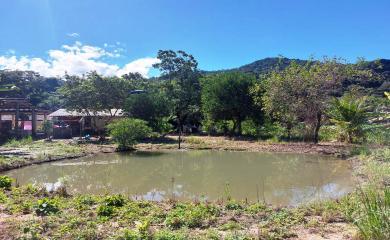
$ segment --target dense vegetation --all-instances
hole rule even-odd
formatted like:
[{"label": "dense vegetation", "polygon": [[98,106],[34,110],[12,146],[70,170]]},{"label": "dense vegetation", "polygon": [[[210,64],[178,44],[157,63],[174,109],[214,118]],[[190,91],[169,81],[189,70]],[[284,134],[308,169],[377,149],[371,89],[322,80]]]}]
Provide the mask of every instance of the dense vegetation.
[{"label": "dense vegetation", "polygon": [[[268,239],[282,239],[294,237],[297,228],[317,228],[336,221],[356,224],[363,239],[386,239],[390,237],[389,228],[390,191],[388,187],[389,165],[389,110],[390,98],[389,94],[390,64],[388,60],[372,62],[360,61],[356,64],[348,64],[339,59],[308,60],[266,59],[237,69],[212,73],[199,71],[197,62],[193,56],[184,51],[158,51],[159,63],[154,66],[162,73],[158,78],[145,79],[140,74],[130,73],[120,77],[105,77],[92,72],[82,76],[66,76],[62,79],[42,77],[32,72],[10,71],[0,71],[0,97],[23,97],[29,99],[34,106],[49,109],[62,107],[91,114],[100,111],[109,112],[113,118],[123,108],[126,117],[109,123],[107,130],[120,149],[127,149],[146,137],[163,136],[170,132],[176,132],[179,136],[179,146],[182,132],[191,133],[202,131],[211,134],[235,136],[245,135],[255,138],[270,138],[275,141],[286,140],[301,140],[314,142],[336,140],[352,143],[373,143],[385,145],[382,149],[371,151],[358,147],[361,174],[367,178],[365,185],[356,192],[337,201],[330,201],[297,208],[272,208],[259,203],[253,204],[236,202],[226,195],[226,202],[220,204],[203,202],[185,203],[154,203],[131,200],[121,195],[101,196],[69,196],[64,187],[51,194],[34,186],[12,187],[12,178],[0,177],[0,206],[8,216],[16,216],[9,230],[21,238],[36,239],[40,237],[72,239],[78,237],[89,239],[102,238],[133,239],[183,239],[194,238],[217,239],[250,239],[256,237]],[[29,150],[43,154],[42,159],[50,160],[52,156],[58,156],[82,153],[82,148],[65,144],[52,148],[56,143],[34,142],[31,138],[20,141],[9,141],[7,147],[28,146]],[[1,166],[22,166],[25,158],[11,158],[0,157]],[[257,229],[255,237],[249,230],[254,223]],[[25,220],[24,215],[34,216],[29,220]]]},{"label": "dense vegetation", "polygon": [[[184,51],[158,51],[159,63],[154,66],[162,75],[157,78],[145,79],[140,74],[130,73],[120,77],[105,77],[92,72],[82,76],[66,76],[62,79],[41,77],[38,73],[4,70],[0,72],[1,97],[26,97],[36,106],[53,110],[62,107],[73,110],[83,111],[89,114],[99,111],[107,111],[113,116],[118,115],[117,109],[123,109],[128,117],[144,120],[153,131],[162,135],[174,131],[178,133],[203,131],[211,134],[248,135],[259,138],[294,139],[317,142],[322,139],[327,140],[335,139],[353,142],[368,140],[367,133],[379,130],[388,117],[389,102],[384,96],[384,92],[389,91],[390,65],[388,60],[380,60],[373,62],[360,61],[355,64],[348,64],[339,59],[309,60],[292,60],[284,58],[269,58],[232,70],[220,71],[216,73],[198,71],[198,63],[193,56]],[[348,105],[347,101],[360,103],[356,106]],[[376,122],[371,119],[383,119]],[[381,138],[386,141],[387,135]],[[365,113],[359,113],[363,108]]]}]

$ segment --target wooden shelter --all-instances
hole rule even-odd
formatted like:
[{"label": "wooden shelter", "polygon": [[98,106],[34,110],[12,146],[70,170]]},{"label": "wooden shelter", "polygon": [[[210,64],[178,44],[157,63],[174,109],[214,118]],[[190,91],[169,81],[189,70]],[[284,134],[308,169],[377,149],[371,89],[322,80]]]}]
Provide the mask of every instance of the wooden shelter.
[{"label": "wooden shelter", "polygon": [[83,110],[81,111],[74,111],[63,109],[59,109],[49,115],[49,119],[52,119],[53,123],[53,134],[54,138],[64,138],[75,137],[80,136],[84,134],[99,134],[105,131],[106,125],[112,120],[123,116],[123,111],[120,109],[113,109],[110,111],[105,111],[91,112]]},{"label": "wooden shelter", "polygon": [[36,136],[37,129],[40,127],[44,120],[46,120],[49,112],[46,110],[37,109],[24,98],[0,98],[0,131],[1,135],[15,135],[16,137],[20,137],[28,135]]}]

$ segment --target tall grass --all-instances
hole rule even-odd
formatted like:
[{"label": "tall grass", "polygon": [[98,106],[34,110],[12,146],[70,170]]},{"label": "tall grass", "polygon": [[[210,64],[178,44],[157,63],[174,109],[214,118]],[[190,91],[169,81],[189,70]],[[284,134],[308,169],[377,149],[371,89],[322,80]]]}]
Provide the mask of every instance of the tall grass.
[{"label": "tall grass", "polygon": [[23,138],[19,140],[13,139],[9,140],[5,145],[7,147],[22,147],[27,146],[33,143],[33,140],[31,136],[30,136]]},{"label": "tall grass", "polygon": [[370,190],[360,193],[361,209],[359,213],[355,218],[354,224],[359,228],[362,239],[390,239],[390,188],[386,187],[383,192],[380,191]]}]

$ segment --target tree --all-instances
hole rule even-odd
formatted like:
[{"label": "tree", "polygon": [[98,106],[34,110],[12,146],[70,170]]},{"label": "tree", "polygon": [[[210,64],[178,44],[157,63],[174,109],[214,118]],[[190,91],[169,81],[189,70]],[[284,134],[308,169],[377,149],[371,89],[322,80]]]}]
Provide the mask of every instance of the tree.
[{"label": "tree", "polygon": [[39,107],[47,109],[52,109],[58,107],[58,105],[51,102],[47,101],[63,83],[62,79],[56,78],[46,78],[33,71],[20,71],[0,70],[0,97],[9,97],[24,98],[28,99],[31,104],[35,107]]},{"label": "tree", "polygon": [[305,122],[308,139],[316,143],[318,142],[318,134],[331,96],[334,95],[341,86],[341,81],[362,73],[353,68],[351,65],[344,64],[338,59],[328,59],[326,58],[322,61],[309,61],[304,65],[293,62],[285,69],[281,71],[275,71],[269,74],[261,86],[264,88],[264,94],[262,98],[264,106],[264,110],[273,118],[285,126],[289,132],[293,126],[299,122]]},{"label": "tree", "polygon": [[126,119],[121,119],[111,122],[107,127],[110,135],[113,139],[118,145],[118,150],[126,150],[133,147],[134,144],[150,135],[151,131],[150,127],[148,127],[146,122],[142,120],[138,119],[124,118]]},{"label": "tree", "polygon": [[177,124],[177,129],[179,133],[179,148],[180,148],[182,128],[185,123],[195,121],[200,114],[200,88],[199,79],[200,75],[197,68],[198,64],[193,56],[183,51],[159,50],[157,58],[161,61],[153,66],[161,71],[161,79],[165,80],[162,84],[163,91],[170,97],[172,110],[171,108],[172,115],[175,119]]},{"label": "tree", "polygon": [[165,96],[164,92],[159,91],[155,91],[149,90],[149,92],[141,94],[130,95],[126,101],[125,109],[129,116],[133,118],[141,119],[147,122],[150,127],[155,131],[160,133],[165,134],[171,130],[171,126],[168,121],[170,115],[170,111],[169,106],[170,104],[167,96]]},{"label": "tree", "polygon": [[233,126],[232,133],[236,133],[241,134],[241,123],[246,119],[252,117],[256,120],[260,120],[261,109],[255,105],[251,95],[250,90],[254,85],[256,81],[255,76],[238,72],[226,73],[214,75],[211,75],[201,79],[201,84],[202,88],[201,95],[202,111],[207,118],[213,121],[233,120]]},{"label": "tree", "polygon": [[111,118],[117,115],[120,109],[124,108],[124,101],[129,94],[130,88],[128,82],[124,79],[116,77],[103,77],[95,72],[92,72],[83,77],[65,75],[66,80],[63,86],[59,90],[64,106],[68,109],[86,113],[88,115],[92,115],[100,111],[103,111],[110,114]]},{"label": "tree", "polygon": [[360,138],[364,136],[363,126],[368,123],[368,117],[366,101],[366,97],[358,97],[352,93],[346,93],[340,98],[334,98],[331,102],[328,112],[329,120],[336,125],[340,134],[341,139],[351,143],[355,140]]}]

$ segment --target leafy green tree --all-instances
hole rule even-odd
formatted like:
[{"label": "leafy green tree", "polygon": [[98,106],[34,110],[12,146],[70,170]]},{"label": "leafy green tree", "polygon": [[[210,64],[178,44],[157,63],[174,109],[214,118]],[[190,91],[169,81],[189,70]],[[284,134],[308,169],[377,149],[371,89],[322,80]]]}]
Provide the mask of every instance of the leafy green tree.
[{"label": "leafy green tree", "polygon": [[183,51],[159,50],[157,58],[161,61],[153,66],[160,70],[161,74],[160,78],[164,80],[161,86],[163,91],[170,97],[172,118],[176,121],[179,136],[179,147],[180,149],[181,135],[184,123],[195,123],[200,121],[200,87],[199,80],[200,74],[197,68],[198,63],[193,56]]},{"label": "leafy green tree", "polygon": [[169,110],[170,103],[167,96],[165,96],[164,92],[148,92],[140,94],[130,95],[127,100],[125,109],[130,117],[145,120],[148,124],[154,131],[164,134],[168,133],[172,129],[171,124],[167,123],[170,116],[170,108]]},{"label": "leafy green tree", "polygon": [[125,79],[116,77],[103,77],[95,72],[92,72],[83,77],[65,75],[66,81],[59,91],[64,106],[68,109],[86,113],[88,116],[99,111],[103,111],[109,113],[112,117],[118,115],[118,110],[123,108],[125,100],[128,97],[130,89],[130,85]]},{"label": "leafy green tree", "polygon": [[207,76],[201,79],[202,92],[201,95],[202,111],[207,118],[213,121],[220,121],[229,120],[233,121],[233,126],[232,133],[236,133],[241,134],[241,123],[248,118],[253,118],[259,121],[261,117],[261,111],[260,107],[256,106],[251,95],[250,90],[256,82],[255,76],[237,72],[226,73]]},{"label": "leafy green tree", "polygon": [[150,135],[152,131],[145,121],[138,119],[124,118],[111,122],[107,127],[110,135],[113,139],[118,145],[118,150],[126,150],[133,147],[134,144]]},{"label": "leafy green tree", "polygon": [[367,111],[368,107],[366,104],[366,97],[357,97],[351,93],[347,93],[340,98],[334,98],[331,102],[328,114],[330,121],[336,125],[340,134],[341,139],[351,143],[358,139],[364,137],[364,131],[363,127],[368,121],[368,115]]},{"label": "leafy green tree", "polygon": [[269,74],[260,88],[263,87],[264,94],[262,98],[265,111],[274,119],[286,127],[288,131],[299,122],[304,122],[306,127],[306,137],[316,143],[318,142],[318,134],[323,121],[328,104],[331,97],[341,86],[341,82],[353,76],[365,73],[356,70],[350,65],[345,64],[338,59],[328,59],[326,58],[322,61],[309,61],[304,65],[293,62],[288,67],[281,71],[275,71]]},{"label": "leafy green tree", "polygon": [[20,71],[0,70],[0,97],[11,97],[24,98],[28,99],[33,106],[43,108],[50,109],[54,109],[58,107],[58,104],[51,102],[54,105],[50,105],[50,102],[45,101],[52,96],[58,88],[62,85],[63,81],[58,78],[46,78],[33,71]]}]

